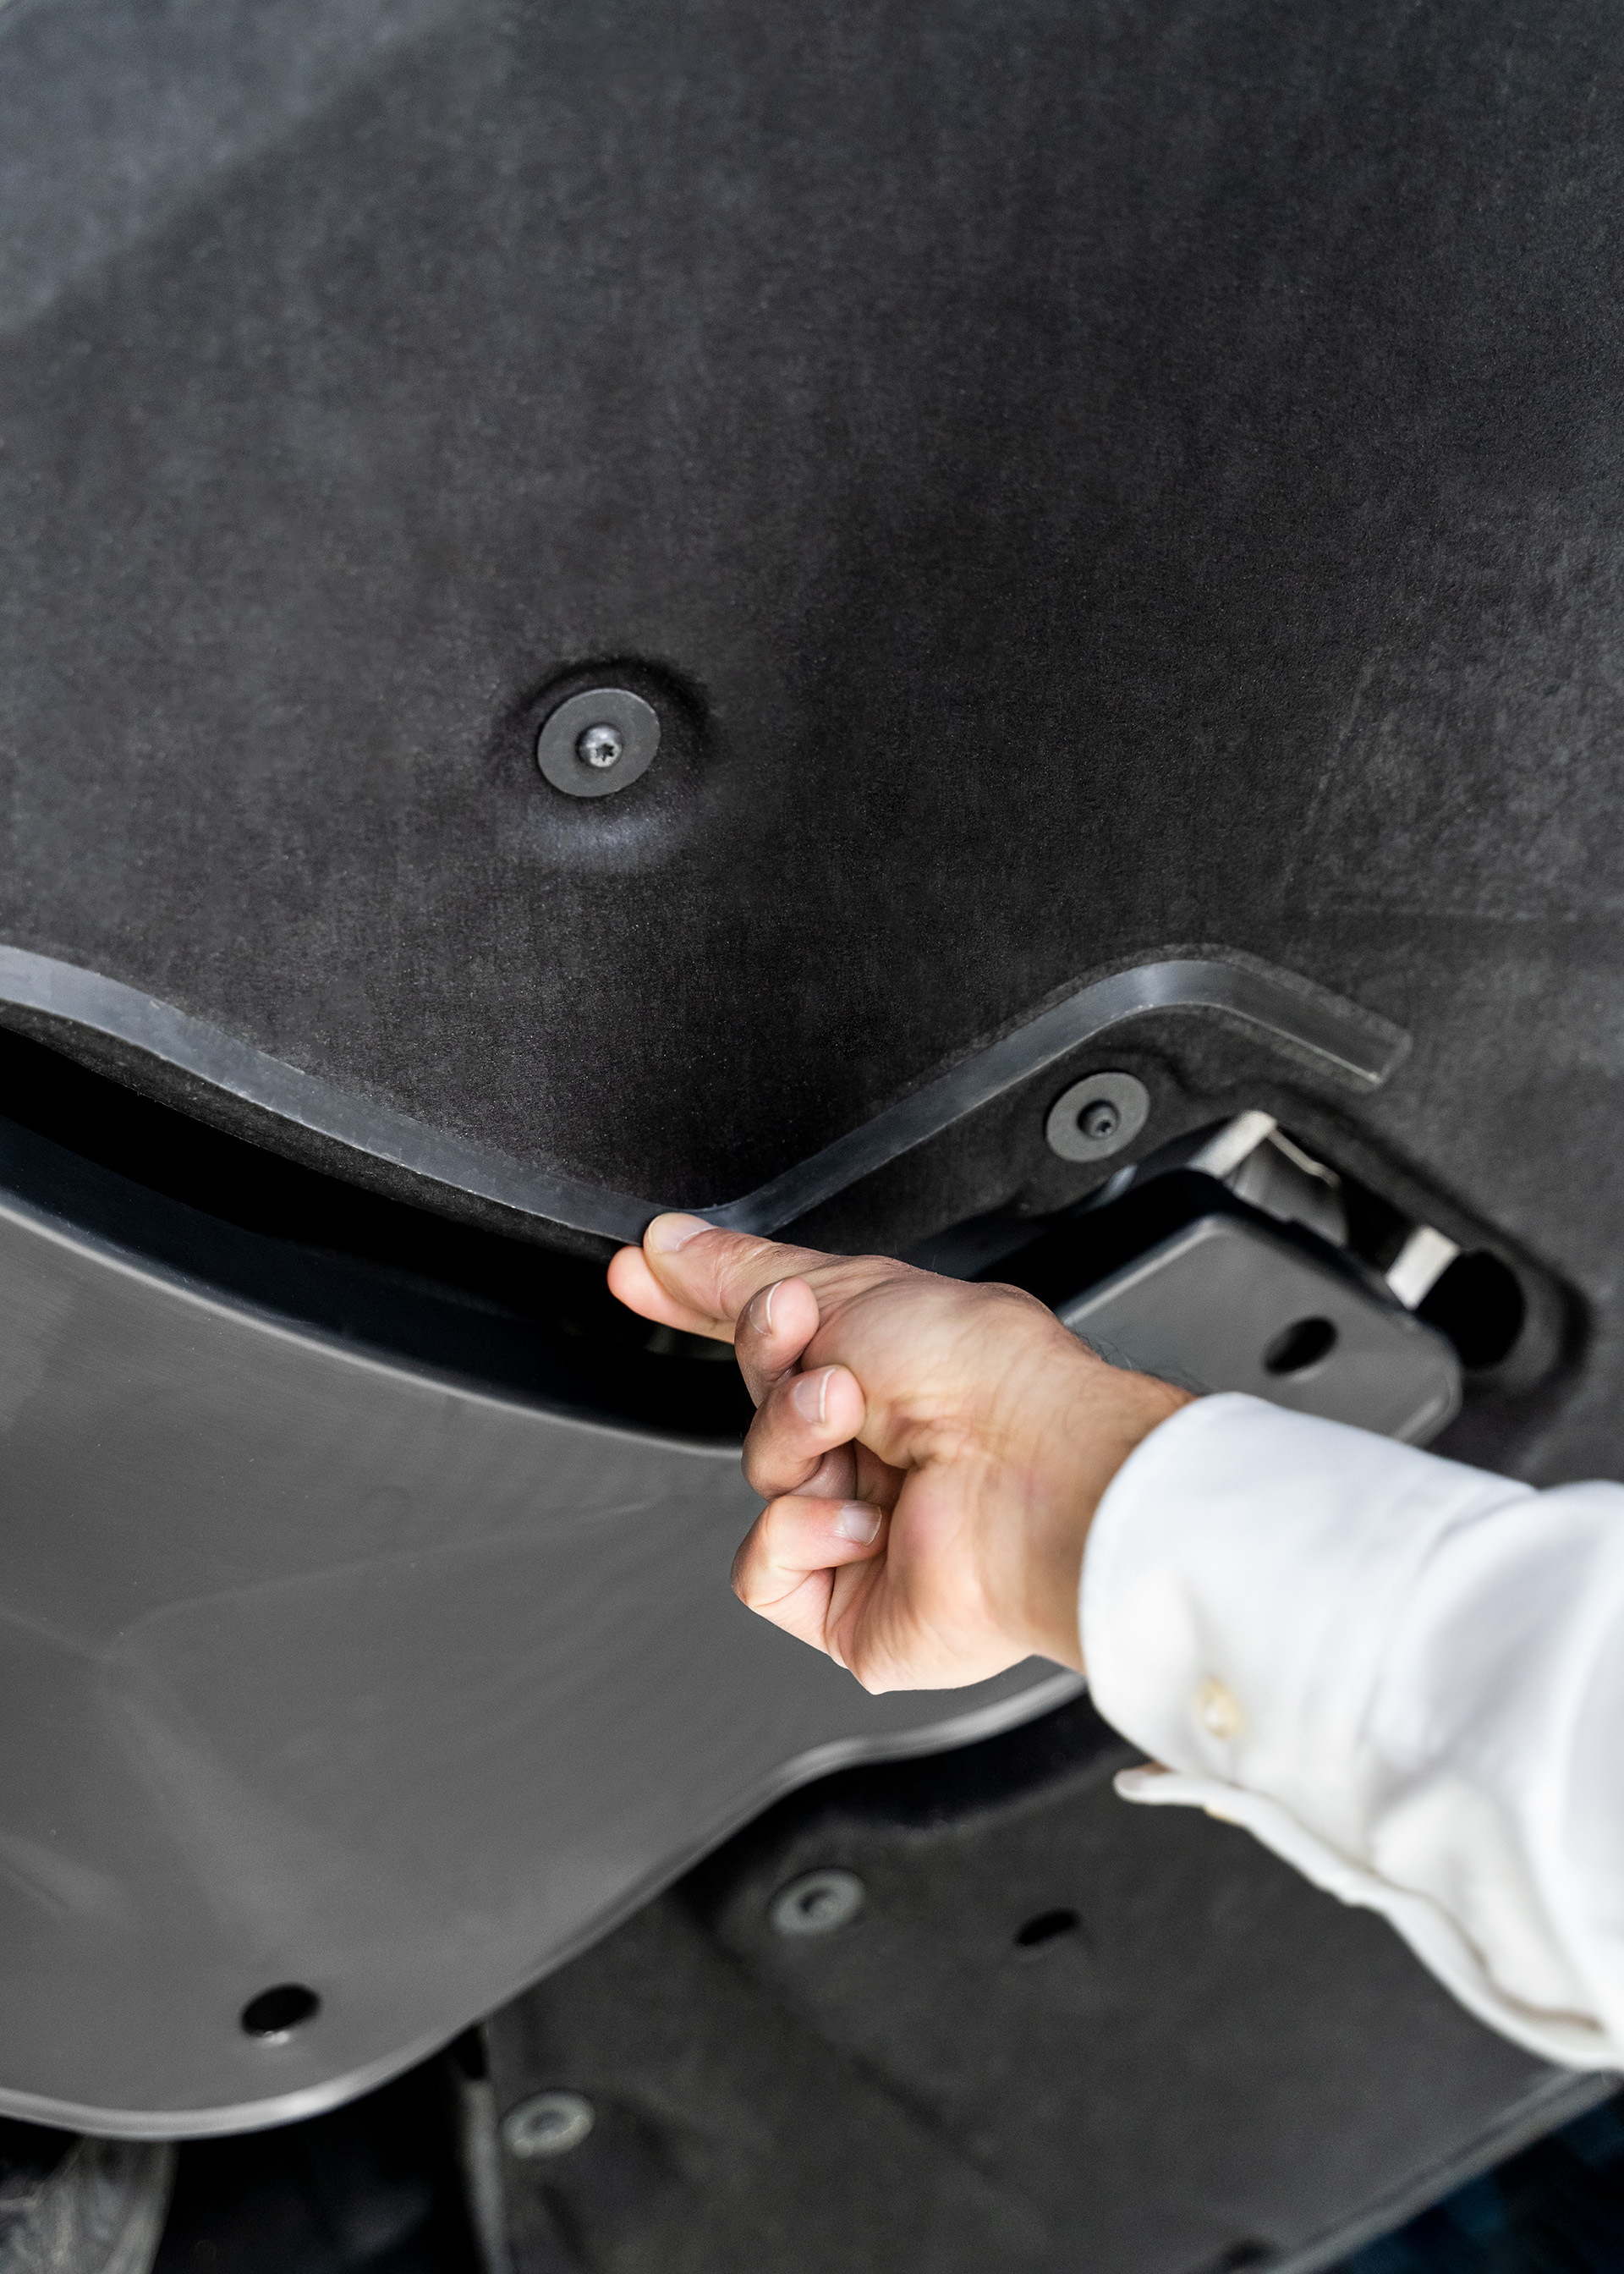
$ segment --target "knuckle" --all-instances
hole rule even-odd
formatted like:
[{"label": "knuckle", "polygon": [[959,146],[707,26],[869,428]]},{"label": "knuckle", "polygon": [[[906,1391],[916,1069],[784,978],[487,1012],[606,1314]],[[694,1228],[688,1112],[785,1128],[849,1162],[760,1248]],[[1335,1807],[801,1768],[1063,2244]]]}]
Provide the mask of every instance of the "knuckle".
[{"label": "knuckle", "polygon": [[991,1306],[1017,1308],[1042,1311],[1047,1309],[1029,1291],[1012,1284],[1000,1281],[989,1281],[968,1291],[983,1303]]},{"label": "knuckle", "polygon": [[717,1253],[718,1275],[742,1303],[793,1269],[793,1252],[768,1240],[747,1233],[731,1232],[723,1234],[726,1245]]},{"label": "knuckle", "polygon": [[1039,1298],[1028,1291],[1008,1283],[995,1282],[984,1284],[974,1291],[987,1308],[1017,1315],[1020,1323],[1046,1331],[1057,1324],[1053,1313]]}]

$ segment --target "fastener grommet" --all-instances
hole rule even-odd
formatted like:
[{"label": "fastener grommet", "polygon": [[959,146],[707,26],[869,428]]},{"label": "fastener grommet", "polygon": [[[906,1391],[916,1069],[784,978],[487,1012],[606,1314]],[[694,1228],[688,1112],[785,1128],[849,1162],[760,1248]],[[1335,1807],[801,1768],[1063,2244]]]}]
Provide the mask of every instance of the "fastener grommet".
[{"label": "fastener grommet", "polygon": [[511,2154],[525,2160],[554,2158],[571,2152],[585,2140],[596,2123],[596,2111],[586,2097],[573,2091],[554,2090],[535,2095],[509,2110],[501,2125],[502,2140]]},{"label": "fastener grommet", "polygon": [[547,715],[539,730],[536,753],[538,768],[553,787],[573,797],[595,798],[609,795],[632,785],[648,769],[660,745],[661,727],[658,715],[649,702],[628,689],[605,686],[568,697]]},{"label": "fastener grommet", "polygon": [[780,1935],[795,1938],[829,1933],[852,1922],[864,1908],[867,1892],[860,1877],[847,1870],[828,1867],[806,1872],[779,1890],[770,1905],[769,1916],[773,1929]]},{"label": "fastener grommet", "polygon": [[1045,1133],[1049,1148],[1062,1158],[1074,1163],[1105,1159],[1128,1144],[1144,1127],[1150,1111],[1150,1096],[1145,1085],[1131,1073],[1115,1071],[1089,1075],[1069,1086],[1053,1105],[1046,1119]]}]

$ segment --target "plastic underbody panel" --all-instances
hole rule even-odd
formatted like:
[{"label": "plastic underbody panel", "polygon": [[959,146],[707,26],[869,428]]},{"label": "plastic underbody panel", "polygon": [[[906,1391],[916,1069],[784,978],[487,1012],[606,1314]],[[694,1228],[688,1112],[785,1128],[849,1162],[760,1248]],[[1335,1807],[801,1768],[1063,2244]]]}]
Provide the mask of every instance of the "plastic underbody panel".
[{"label": "plastic underbody panel", "polygon": [[[37,2120],[157,2135],[231,2128],[327,2105],[402,2067],[580,1946],[786,1786],[852,1758],[978,1735],[1068,1693],[1072,1679],[1040,1662],[964,1693],[871,1698],[814,1653],[789,1653],[733,1599],[726,1566],[754,1509],[733,1444],[665,1439],[384,1361],[149,1269],[16,1203],[0,1212],[10,1536],[3,1589],[7,1745],[0,1811],[0,1994],[7,2017],[10,2106]],[[237,2017],[259,1992],[291,1981],[314,1989],[321,2012],[280,2044],[247,2036]]]},{"label": "plastic underbody panel", "polygon": [[[974,1225],[1069,1224],[1107,1180],[1255,1111],[1387,1210],[1512,1275],[1524,1329],[1479,1363],[1439,1448],[1540,1481],[1618,1471],[1624,1457],[1620,859],[1618,238],[1624,227],[1624,20],[1616,11],[1044,1],[510,6],[506,0],[11,0],[0,19],[0,1382],[7,1552],[0,1585],[0,2107],[116,2132],[226,2130],[331,2103],[445,2041],[608,1932],[780,1792],[859,1756],[954,1746],[1056,1706],[1065,1686],[1040,1667],[970,1694],[876,1700],[739,1610],[725,1574],[753,1504],[737,1473],[738,1422],[699,1358],[616,1341],[580,1289],[655,1204],[710,1205],[744,1226],[919,1254]],[[536,732],[559,697],[604,682],[657,713],[658,755],[622,794],[573,800],[537,772]],[[1102,1068],[1144,1087],[1145,1128],[1107,1164],[1057,1155],[1045,1120],[1066,1085]],[[1409,2183],[1373,2111],[1387,2023],[1338,2037],[1364,2187]],[[321,2004],[279,2042],[244,2034],[244,2006],[289,1982]],[[1344,1354],[1382,1291],[1364,1258],[1339,1284]],[[1454,1401],[1445,1388],[1382,1411],[1417,1434]],[[1362,1926],[1345,1963],[1413,1978]],[[1383,1348],[1440,1349],[1387,1301]],[[1173,1980],[1146,2032],[1195,2028]],[[1461,2120],[1492,2132],[1498,2082]]]}]

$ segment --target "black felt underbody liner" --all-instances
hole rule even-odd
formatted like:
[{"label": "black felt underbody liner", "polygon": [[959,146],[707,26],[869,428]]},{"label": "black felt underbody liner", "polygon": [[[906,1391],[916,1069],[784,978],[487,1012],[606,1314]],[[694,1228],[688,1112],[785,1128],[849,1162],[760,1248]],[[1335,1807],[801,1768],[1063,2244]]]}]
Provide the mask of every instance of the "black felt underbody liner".
[{"label": "black felt underbody liner", "polygon": [[[1299,972],[1410,1030],[1410,1055],[1369,1098],[1322,1095],[1226,1030],[1141,1028],[1108,1055],[1153,1088],[1147,1148],[1242,1104],[1265,1104],[1405,1209],[1531,1260],[1555,1286],[1543,1382],[1485,1385],[1449,1444],[1542,1481],[1619,1470],[1624,1395],[1616,1261],[1624,1241],[1620,519],[1624,519],[1624,12],[1593,0],[1554,9],[1332,0],[896,0],[751,1],[281,0],[14,0],[0,17],[0,939],[109,974],[346,1088],[525,1160],[635,1193],[741,1193],[813,1151],[1080,975],[1174,941],[1213,940]],[[898,1248],[981,1211],[1061,1208],[1086,1186],[1044,1148],[1042,1098],[1018,1094],[819,1213],[818,1237]],[[576,804],[538,779],[530,749],[547,689],[585,676],[643,689],[667,722],[660,759],[626,794]],[[1274,2233],[1216,2160],[1178,2247]],[[1372,1923],[1342,1921],[1368,1978],[1409,2010],[1432,1995]],[[1182,2090],[1224,2107],[1233,2047],[1207,2072],[1186,2014],[1170,2052]],[[1359,2053],[1357,2154],[1392,2114],[1375,2037]],[[983,2192],[964,2218],[1022,2265],[1026,2213]],[[1313,2061],[1278,2037],[1259,2072],[1288,2112]],[[1173,2072],[1137,2051],[1113,2088],[1154,2111]],[[1142,1844],[1233,1841],[1193,1823],[1122,1832]],[[229,1100],[173,1098],[233,1126]]]}]

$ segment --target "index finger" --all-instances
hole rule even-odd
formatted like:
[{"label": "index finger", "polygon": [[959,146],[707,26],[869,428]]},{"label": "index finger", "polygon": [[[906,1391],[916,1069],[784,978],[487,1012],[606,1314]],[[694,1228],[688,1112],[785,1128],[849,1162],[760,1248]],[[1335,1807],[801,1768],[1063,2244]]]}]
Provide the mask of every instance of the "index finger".
[{"label": "index finger", "polygon": [[836,1261],[825,1254],[710,1225],[701,1217],[671,1213],[656,1217],[645,1231],[642,1248],[622,1248],[610,1264],[611,1291],[640,1314],[688,1332],[732,1342],[740,1316],[755,1295],[773,1284]]}]

